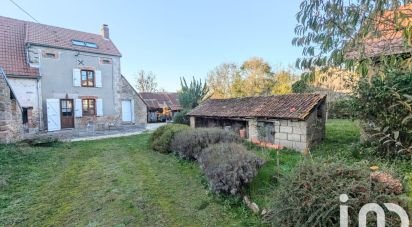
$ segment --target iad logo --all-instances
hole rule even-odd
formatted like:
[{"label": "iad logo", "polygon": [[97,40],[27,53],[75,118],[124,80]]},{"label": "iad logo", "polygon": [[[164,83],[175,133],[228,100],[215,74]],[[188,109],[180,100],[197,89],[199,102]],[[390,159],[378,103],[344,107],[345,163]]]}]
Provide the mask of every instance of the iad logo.
[{"label": "iad logo", "polygon": [[[382,207],[375,203],[368,203],[363,206],[359,212],[359,227],[367,227],[367,215],[370,211],[376,213],[377,217],[377,227],[385,227],[385,213]],[[400,217],[401,223],[401,227],[409,227],[409,220],[408,216],[406,212],[403,208],[396,204],[390,203],[384,203],[385,206],[389,211],[394,212]],[[348,206],[342,205],[340,207],[340,227],[348,227],[349,222],[348,211]],[[348,200],[348,196],[345,194],[340,195],[340,201],[345,204]]]}]

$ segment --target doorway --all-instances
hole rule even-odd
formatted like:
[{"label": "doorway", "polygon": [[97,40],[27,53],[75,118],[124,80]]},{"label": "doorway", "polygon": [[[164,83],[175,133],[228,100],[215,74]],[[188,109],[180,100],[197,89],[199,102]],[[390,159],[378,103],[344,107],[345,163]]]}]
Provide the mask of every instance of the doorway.
[{"label": "doorway", "polygon": [[123,100],[122,103],[122,121],[125,122],[132,122],[132,107],[131,100]]},{"label": "doorway", "polygon": [[61,128],[74,128],[74,119],[73,100],[71,99],[62,99],[60,100],[61,118]]}]

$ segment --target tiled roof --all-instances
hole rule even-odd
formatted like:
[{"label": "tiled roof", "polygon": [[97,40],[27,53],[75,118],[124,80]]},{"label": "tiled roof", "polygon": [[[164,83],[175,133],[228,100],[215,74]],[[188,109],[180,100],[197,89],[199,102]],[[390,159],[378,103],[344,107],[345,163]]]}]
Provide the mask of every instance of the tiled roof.
[{"label": "tiled roof", "polygon": [[180,110],[182,109],[179,101],[178,95],[177,93],[157,92],[142,92],[138,94],[140,95],[140,96],[144,101],[147,105],[148,109],[151,110],[161,109],[166,106],[170,108],[172,110]]},{"label": "tiled roof", "polygon": [[14,75],[34,77],[39,75],[38,69],[29,67],[28,63],[26,62],[25,45],[25,22],[0,16],[0,67],[4,69],[5,73],[8,75]]},{"label": "tiled roof", "polygon": [[[63,28],[30,22],[26,22],[27,24],[27,32],[26,43],[59,48],[66,49],[88,52],[108,55],[121,56],[120,52],[118,50],[110,39],[106,39],[101,36],[102,35],[89,33]],[[78,40],[88,42],[96,43],[99,48],[93,48],[81,46],[72,45],[72,40]]]},{"label": "tiled roof", "polygon": [[223,99],[209,99],[188,113],[189,116],[216,117],[229,118],[251,118],[260,117],[264,118],[287,119],[305,120],[305,119],[315,108],[318,104],[326,99],[326,96],[318,94],[288,94],[286,95],[267,96]]},{"label": "tiled roof", "polygon": [[[373,33],[375,33],[374,37],[371,36],[363,41],[361,50],[363,50],[366,57],[374,57],[382,55],[388,55],[399,54],[403,53],[412,52],[412,47],[406,45],[404,38],[403,29],[397,29],[395,23],[399,23],[403,26],[406,27],[412,23],[412,3],[404,6],[400,7],[396,10],[389,10],[383,13],[383,15],[377,18],[375,23],[377,24]],[[352,58],[359,58],[360,54],[358,50],[353,50],[347,52],[347,57]],[[395,15],[398,15],[402,13],[402,17],[396,17],[398,21],[395,20]]]},{"label": "tiled roof", "polygon": [[[111,40],[105,39],[100,35],[88,33],[36,23],[9,18],[0,16],[0,67],[2,67],[7,75],[25,76],[34,77],[39,75],[38,69],[29,67],[29,65],[26,60],[25,45],[30,44],[65,49],[115,56],[122,56]],[[92,48],[72,45],[71,40],[78,40],[95,43],[97,44],[98,48]]]}]

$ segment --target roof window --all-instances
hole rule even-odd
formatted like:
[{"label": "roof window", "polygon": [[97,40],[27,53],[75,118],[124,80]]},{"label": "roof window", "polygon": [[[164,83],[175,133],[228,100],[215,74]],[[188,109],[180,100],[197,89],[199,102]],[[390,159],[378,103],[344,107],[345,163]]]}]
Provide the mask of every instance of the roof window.
[{"label": "roof window", "polygon": [[92,48],[98,48],[98,47],[96,43],[89,42],[77,40],[72,40],[72,44],[78,46],[82,46]]}]

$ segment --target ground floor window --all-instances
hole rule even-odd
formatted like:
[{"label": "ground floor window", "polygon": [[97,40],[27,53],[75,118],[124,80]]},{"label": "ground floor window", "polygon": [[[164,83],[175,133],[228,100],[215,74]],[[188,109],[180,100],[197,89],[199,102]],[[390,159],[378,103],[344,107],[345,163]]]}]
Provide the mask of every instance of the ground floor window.
[{"label": "ground floor window", "polygon": [[96,114],[96,110],[95,99],[83,99],[82,102],[82,106],[83,116],[95,116]]}]

